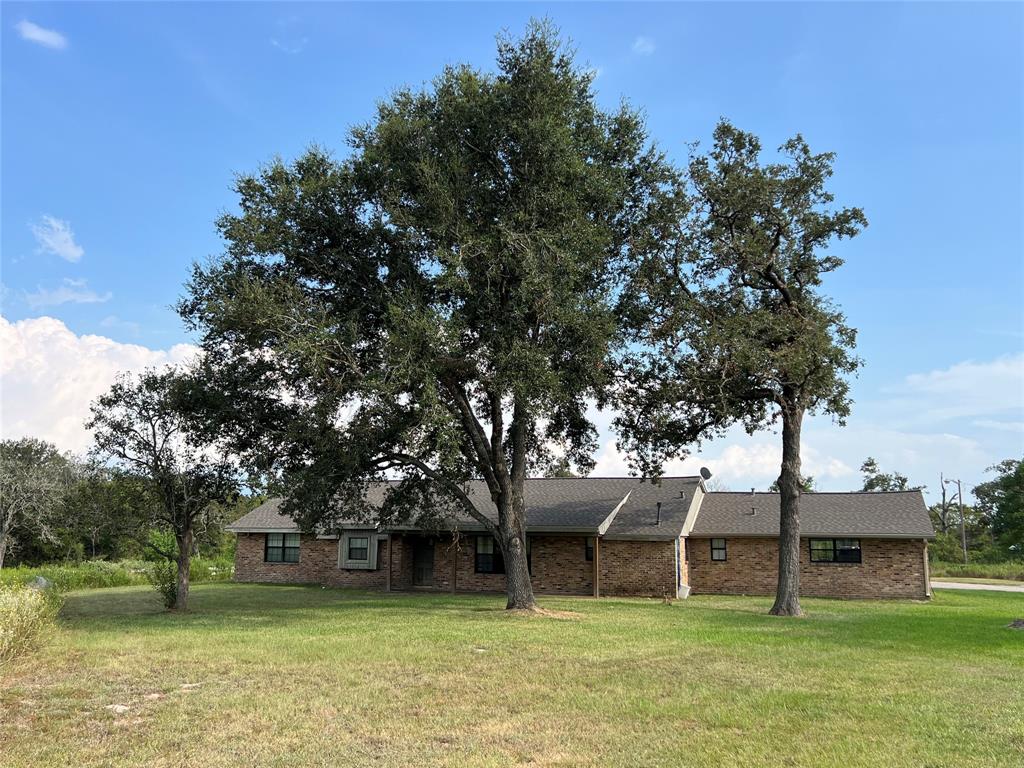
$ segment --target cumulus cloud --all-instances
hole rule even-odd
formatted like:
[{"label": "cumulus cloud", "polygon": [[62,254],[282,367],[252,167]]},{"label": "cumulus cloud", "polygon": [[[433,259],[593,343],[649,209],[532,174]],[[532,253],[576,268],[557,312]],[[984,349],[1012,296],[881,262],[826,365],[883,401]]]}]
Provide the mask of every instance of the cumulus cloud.
[{"label": "cumulus cloud", "polygon": [[51,49],[62,50],[66,48],[68,43],[67,38],[58,31],[42,27],[28,20],[21,20],[14,26],[22,39],[32,42]]},{"label": "cumulus cloud", "polygon": [[1024,403],[1024,353],[1003,356],[990,361],[965,361],[943,369],[907,376],[898,394],[905,397],[897,397],[898,404],[915,404],[913,411],[919,418],[932,421],[969,417],[991,416],[1002,413],[1011,413],[1018,416]]},{"label": "cumulus cloud", "polygon": [[119,372],[135,372],[151,367],[185,363],[199,352],[195,346],[180,343],[166,350],[154,350],[139,345],[119,343],[99,335],[76,335],[61,321],[51,317],[42,317],[11,322],[0,316],[0,346],[4,351],[0,364],[4,394],[0,403],[0,432],[4,439],[31,436],[54,442],[61,450],[84,452],[88,447],[91,439],[83,424],[89,413],[89,404],[109,387]]},{"label": "cumulus cloud", "polygon": [[60,286],[50,289],[38,287],[36,293],[25,293],[25,298],[31,308],[36,308],[61,305],[69,303],[80,304],[105,303],[113,297],[111,292],[100,294],[88,287],[87,281],[66,278]]},{"label": "cumulus cloud", "polygon": [[78,262],[84,254],[84,249],[76,242],[69,223],[49,215],[43,215],[38,223],[30,223],[29,226],[38,244],[38,252],[55,255],[70,262]]},{"label": "cumulus cloud", "polygon": [[643,36],[639,36],[633,41],[632,49],[635,54],[646,56],[653,54],[656,49],[655,41],[649,37]]}]

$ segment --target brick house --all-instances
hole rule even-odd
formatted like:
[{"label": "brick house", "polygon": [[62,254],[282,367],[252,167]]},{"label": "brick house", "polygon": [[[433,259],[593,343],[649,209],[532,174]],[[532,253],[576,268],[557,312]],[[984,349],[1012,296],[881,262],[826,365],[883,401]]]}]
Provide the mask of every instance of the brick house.
[{"label": "brick house", "polygon": [[[535,592],[542,594],[684,597],[691,593],[774,594],[777,572],[778,494],[708,492],[699,477],[673,477],[653,483],[630,478],[542,478],[526,480],[528,560]],[[458,514],[443,525],[371,525],[353,520],[339,520],[330,533],[305,534],[279,510],[280,501],[271,499],[227,527],[238,536],[234,579],[245,582],[310,583],[381,590],[504,591],[504,568],[498,545],[476,520]],[[801,590],[804,595],[855,598],[929,598],[927,541],[935,536],[920,491],[894,493],[811,493],[801,498]],[[386,483],[371,488],[368,502],[379,505],[388,489]],[[483,483],[469,483],[470,497],[487,498]]]}]

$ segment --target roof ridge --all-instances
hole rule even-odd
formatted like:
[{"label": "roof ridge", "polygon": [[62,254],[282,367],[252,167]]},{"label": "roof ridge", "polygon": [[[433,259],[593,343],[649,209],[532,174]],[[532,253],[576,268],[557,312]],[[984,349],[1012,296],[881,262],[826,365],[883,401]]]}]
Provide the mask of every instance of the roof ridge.
[{"label": "roof ridge", "polygon": [[[908,493],[920,493],[923,489],[905,489],[907,490],[887,491],[813,491],[803,492],[799,495],[812,495],[816,496],[827,495],[890,495]],[[766,491],[757,491],[753,492],[747,491],[709,491],[707,495],[739,495],[748,497],[752,495],[781,496],[780,492]]]}]

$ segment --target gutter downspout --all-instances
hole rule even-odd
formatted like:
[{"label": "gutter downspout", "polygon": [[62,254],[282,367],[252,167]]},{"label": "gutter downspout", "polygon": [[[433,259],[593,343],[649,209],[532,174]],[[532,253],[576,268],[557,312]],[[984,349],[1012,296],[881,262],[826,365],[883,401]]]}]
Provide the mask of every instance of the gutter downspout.
[{"label": "gutter downspout", "polygon": [[923,547],[923,566],[925,594],[925,599],[930,599],[934,596],[930,585],[930,569],[928,553],[928,543],[927,539],[922,539]]}]

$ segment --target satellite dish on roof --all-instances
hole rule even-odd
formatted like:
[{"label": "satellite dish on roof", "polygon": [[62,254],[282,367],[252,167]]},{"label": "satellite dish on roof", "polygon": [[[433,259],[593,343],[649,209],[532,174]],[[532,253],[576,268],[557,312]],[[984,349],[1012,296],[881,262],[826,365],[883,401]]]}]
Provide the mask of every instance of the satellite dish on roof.
[{"label": "satellite dish on roof", "polygon": [[709,480],[713,475],[707,467],[701,467],[699,471],[700,476],[705,480]]}]

